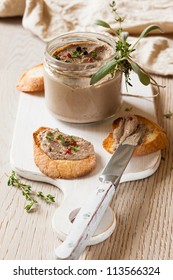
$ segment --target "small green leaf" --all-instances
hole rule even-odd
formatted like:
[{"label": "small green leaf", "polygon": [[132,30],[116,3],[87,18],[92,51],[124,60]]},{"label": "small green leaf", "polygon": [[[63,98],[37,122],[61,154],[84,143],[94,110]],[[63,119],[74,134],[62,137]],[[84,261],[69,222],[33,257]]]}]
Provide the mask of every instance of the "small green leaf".
[{"label": "small green leaf", "polygon": [[147,27],[143,30],[138,39],[134,44],[132,47],[133,50],[134,48],[142,38],[146,36],[152,31],[157,29],[161,32],[163,32],[161,28],[159,26],[155,25],[151,25]]},{"label": "small green leaf", "polygon": [[108,63],[100,68],[92,77],[90,83],[92,85],[96,83],[112,71],[117,63],[118,62],[114,59]]},{"label": "small green leaf", "polygon": [[152,31],[157,29],[162,32],[163,32],[161,28],[159,26],[155,25],[151,25],[147,27],[142,31],[142,32],[139,37],[139,39],[140,39],[146,36]]},{"label": "small green leaf", "polygon": [[111,28],[109,24],[106,22],[102,20],[98,20],[100,19],[96,20],[96,24],[100,26],[102,26],[106,28]]},{"label": "small green leaf", "polygon": [[30,212],[31,208],[32,209],[34,205],[34,201],[30,201],[32,202],[30,203],[26,205],[25,205],[24,209],[28,212]]},{"label": "small green leaf", "polygon": [[50,134],[47,134],[46,139],[51,140],[49,141],[53,141],[54,140],[54,136]]},{"label": "small green leaf", "polygon": [[77,146],[72,146],[71,149],[76,152],[79,151],[79,147]]},{"label": "small green leaf", "polygon": [[139,79],[143,85],[148,86],[146,85],[150,84],[150,78],[147,74],[143,72],[135,62],[129,61],[132,67],[132,68],[137,75],[138,75]]},{"label": "small green leaf", "polygon": [[41,198],[44,198],[44,196],[42,192],[40,190],[38,193],[37,191],[37,196]]},{"label": "small green leaf", "polygon": [[65,139],[61,134],[57,137],[61,140],[61,144],[64,145],[65,145]]},{"label": "small green leaf", "polygon": [[47,196],[46,194],[45,200],[47,203],[51,202],[55,202],[55,197],[50,194],[48,194]]},{"label": "small green leaf", "polygon": [[164,117],[168,119],[171,119],[173,115],[173,112],[169,111],[169,112],[164,114]]},{"label": "small green leaf", "polygon": [[95,59],[97,58],[97,54],[95,50],[94,52],[91,53],[91,57]]}]

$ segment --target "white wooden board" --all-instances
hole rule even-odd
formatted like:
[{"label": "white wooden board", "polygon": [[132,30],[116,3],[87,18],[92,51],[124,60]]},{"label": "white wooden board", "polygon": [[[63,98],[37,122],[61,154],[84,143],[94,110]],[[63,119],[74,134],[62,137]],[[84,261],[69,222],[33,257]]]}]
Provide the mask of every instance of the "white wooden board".
[{"label": "white wooden board", "polygon": [[[57,232],[60,237],[63,241],[70,230],[72,220],[87,198],[97,187],[99,182],[98,178],[102,170],[107,163],[111,155],[106,152],[102,146],[102,142],[111,129],[112,120],[121,115],[127,114],[126,108],[131,109],[129,113],[136,113],[156,121],[155,109],[153,99],[147,97],[152,96],[152,91],[150,86],[146,87],[140,84],[135,74],[132,77],[133,88],[129,88],[129,93],[146,96],[146,99],[124,96],[121,108],[117,111],[115,116],[105,121],[91,124],[75,124],[62,122],[54,118],[46,108],[43,96],[26,94],[21,93],[18,112],[11,150],[11,164],[13,169],[21,176],[28,179],[45,182],[49,183],[61,189],[64,195],[63,201],[56,211],[52,221],[53,227]],[[69,180],[58,179],[54,180],[43,175],[36,166],[33,159],[33,145],[32,134],[41,126],[46,126],[54,128],[58,128],[63,132],[68,134],[80,136],[93,143],[97,157],[97,167],[92,173],[79,179]],[[122,177],[121,182],[137,180],[150,176],[157,170],[160,162],[160,152],[145,156],[132,158],[129,163]],[[115,227],[115,215],[109,207],[99,227],[90,241],[90,245],[95,244],[104,240],[111,234]]]}]

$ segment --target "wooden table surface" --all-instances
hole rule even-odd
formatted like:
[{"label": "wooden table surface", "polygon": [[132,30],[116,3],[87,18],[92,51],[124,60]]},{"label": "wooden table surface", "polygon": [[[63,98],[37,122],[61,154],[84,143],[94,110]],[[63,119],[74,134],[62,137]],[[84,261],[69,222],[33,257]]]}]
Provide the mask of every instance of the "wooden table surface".
[{"label": "wooden table surface", "polygon": [[[56,233],[52,232],[51,221],[55,209],[60,202],[61,194],[55,187],[40,183],[32,182],[23,179],[22,181],[26,183],[31,184],[36,191],[45,190],[56,196],[56,204],[50,205],[43,204],[39,211],[28,214],[23,210],[25,200],[18,189],[7,186],[8,177],[11,173],[10,158],[10,151],[14,128],[20,93],[16,90],[15,86],[18,79],[25,70],[30,67],[43,61],[43,56],[45,45],[43,42],[22,28],[21,18],[16,18],[12,19],[0,19],[0,208],[0,259],[12,260],[19,259],[54,259],[53,252],[54,248],[60,243]],[[165,118],[164,114],[173,111],[173,97],[172,93],[173,83],[173,78],[169,77],[154,77],[158,82],[166,86],[161,92],[155,101],[158,123],[166,130],[169,140],[169,147],[162,152],[162,159],[159,167],[155,174],[148,178],[142,180],[124,183],[119,186],[111,204],[112,209],[116,212],[117,226],[110,238],[100,244],[88,247],[83,254],[81,259],[107,260],[132,259],[140,260],[147,259],[153,260],[160,259],[173,259],[173,159],[173,117],[169,119]]]}]

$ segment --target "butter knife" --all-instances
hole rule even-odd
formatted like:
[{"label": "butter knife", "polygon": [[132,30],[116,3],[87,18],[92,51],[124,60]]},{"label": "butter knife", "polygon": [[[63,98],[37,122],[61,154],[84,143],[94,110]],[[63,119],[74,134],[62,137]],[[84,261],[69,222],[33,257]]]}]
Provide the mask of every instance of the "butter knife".
[{"label": "butter knife", "polygon": [[55,254],[57,259],[67,260],[68,259],[74,260],[78,259],[86,247],[90,238],[94,233],[111,201],[123,173],[134,151],[140,140],[141,136],[140,130],[126,138],[126,140],[122,143],[119,146],[112,156],[99,178],[100,183],[94,194],[89,199],[85,205],[81,208],[74,221],[72,225],[71,230],[65,241],[55,249]]}]

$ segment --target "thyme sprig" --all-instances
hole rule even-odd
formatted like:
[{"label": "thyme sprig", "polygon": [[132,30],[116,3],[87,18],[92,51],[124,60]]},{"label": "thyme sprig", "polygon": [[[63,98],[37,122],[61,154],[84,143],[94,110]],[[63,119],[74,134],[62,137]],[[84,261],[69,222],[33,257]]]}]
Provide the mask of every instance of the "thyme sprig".
[{"label": "thyme sprig", "polygon": [[46,201],[47,202],[55,202],[55,197],[50,194],[49,194],[45,196],[42,192],[38,192],[36,195],[32,190],[32,189],[31,185],[25,184],[23,184],[19,178],[17,176],[15,172],[16,171],[12,171],[11,175],[9,176],[7,184],[9,185],[7,186],[12,186],[16,187],[21,190],[23,195],[28,203],[24,207],[24,209],[28,212],[30,212],[37,204],[38,206],[38,202],[35,198],[35,196],[40,197]]},{"label": "thyme sprig", "polygon": [[37,196],[44,200],[44,201],[48,203],[53,202],[55,202],[55,197],[50,194],[47,194],[46,196],[40,191],[41,192],[37,192]]},{"label": "thyme sprig", "polygon": [[92,85],[96,83],[109,74],[120,72],[124,73],[126,85],[132,86],[130,79],[130,73],[132,70],[137,74],[139,79],[142,84],[146,86],[149,84],[157,85],[155,86],[160,87],[157,83],[139,64],[134,61],[131,55],[135,50],[136,46],[142,38],[146,36],[152,31],[157,29],[162,32],[161,28],[156,25],[151,25],[144,29],[137,40],[133,45],[127,42],[128,36],[128,32],[124,32],[122,28],[122,23],[125,19],[118,14],[115,1],[111,1],[110,6],[114,14],[115,12],[115,22],[119,24],[119,27],[116,32],[108,23],[102,20],[96,20],[96,24],[108,29],[116,36],[115,49],[116,53],[114,58],[109,62],[105,65],[100,68],[91,78],[90,84]]}]

